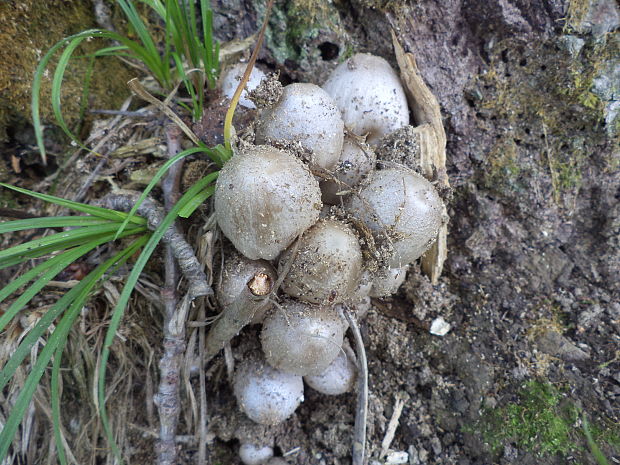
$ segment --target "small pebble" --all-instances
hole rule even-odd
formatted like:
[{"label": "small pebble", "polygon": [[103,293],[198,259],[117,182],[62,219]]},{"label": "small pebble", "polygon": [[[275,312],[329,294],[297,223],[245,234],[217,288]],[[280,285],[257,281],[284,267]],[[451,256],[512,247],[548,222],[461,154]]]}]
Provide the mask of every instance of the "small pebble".
[{"label": "small pebble", "polygon": [[406,464],[409,460],[409,456],[407,452],[401,451],[390,451],[387,455],[385,465],[389,465]]},{"label": "small pebble", "polygon": [[430,333],[434,335],[440,336],[444,336],[451,330],[451,325],[445,321],[443,317],[440,316],[433,320],[432,325],[431,323]]}]

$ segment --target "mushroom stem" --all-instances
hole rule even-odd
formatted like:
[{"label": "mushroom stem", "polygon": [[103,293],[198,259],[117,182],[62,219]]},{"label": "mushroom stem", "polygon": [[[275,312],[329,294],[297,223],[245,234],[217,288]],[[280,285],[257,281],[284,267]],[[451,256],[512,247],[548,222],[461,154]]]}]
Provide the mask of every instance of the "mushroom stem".
[{"label": "mushroom stem", "polygon": [[249,281],[242,291],[233,302],[224,309],[215,323],[209,332],[206,339],[206,363],[225,346],[224,345],[240,332],[243,327],[250,323],[256,312],[268,304],[268,297],[272,290],[274,283],[272,278],[267,274],[263,272],[257,272]]}]

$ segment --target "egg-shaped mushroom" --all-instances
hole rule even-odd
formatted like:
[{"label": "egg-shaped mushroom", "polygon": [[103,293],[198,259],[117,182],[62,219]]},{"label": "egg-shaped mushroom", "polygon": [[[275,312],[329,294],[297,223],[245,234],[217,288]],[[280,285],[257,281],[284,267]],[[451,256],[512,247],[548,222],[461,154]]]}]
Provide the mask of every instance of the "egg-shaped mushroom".
[{"label": "egg-shaped mushroom", "polygon": [[303,400],[303,382],[301,376],[281,371],[270,366],[261,359],[255,358],[249,358],[240,363],[235,373],[234,380],[234,392],[241,410],[254,422],[265,425],[274,425],[280,423],[290,417]]},{"label": "egg-shaped mushroom", "polygon": [[405,280],[410,265],[406,265],[398,268],[380,268],[374,275],[372,279],[372,287],[369,295],[372,297],[385,297],[396,293]]},{"label": "egg-shaped mushroom", "polygon": [[369,184],[362,188],[359,194],[349,197],[346,206],[348,211],[364,222],[372,232],[378,242],[389,242],[394,252],[386,265],[391,268],[399,268],[412,262],[421,256],[435,240],[442,222],[442,200],[433,185],[422,176],[411,170],[404,168],[391,168],[375,172]]},{"label": "egg-shaped mushroom", "polygon": [[263,352],[268,363],[279,370],[300,375],[308,375],[319,374],[324,371],[340,352],[344,336],[344,325],[334,307],[316,306],[292,300],[286,300],[281,303],[281,308],[274,311],[265,318],[260,338]]},{"label": "egg-shaped mushroom", "polygon": [[295,83],[284,87],[282,95],[276,104],[262,112],[256,128],[256,143],[263,144],[272,141],[281,141],[298,142],[306,149],[312,152],[311,161],[319,167],[330,170],[334,168],[342,151],[344,132],[344,125],[340,112],[329,95],[321,87],[307,83]]},{"label": "egg-shaped mushroom", "polygon": [[362,142],[358,136],[350,135],[345,135],[342,152],[337,165],[333,171],[334,179],[323,180],[320,184],[323,196],[322,198],[324,203],[338,205],[343,197],[342,193],[357,186],[363,178],[373,171],[376,161],[376,155],[372,148],[367,144]]},{"label": "egg-shaped mushroom", "polygon": [[[222,94],[231,100],[245,72],[247,65],[246,63],[239,63],[227,69],[223,75],[221,81]],[[239,100],[239,105],[255,110],[256,106],[248,97],[248,92],[254,90],[267,75],[254,65],[249,78]]]},{"label": "egg-shaped mushroom", "polygon": [[290,268],[282,283],[282,290],[288,295],[310,303],[325,304],[332,304],[341,302],[348,298],[357,287],[363,264],[362,253],[357,237],[351,227],[340,221],[329,219],[322,219],[305,232],[298,247],[294,245],[288,248],[281,256],[279,266],[281,272],[290,265]]},{"label": "egg-shaped mushroom", "polygon": [[356,379],[356,367],[345,351],[341,351],[334,361],[321,373],[317,375],[304,376],[305,383],[313,389],[327,395],[339,395],[350,391]]},{"label": "egg-shaped mushroom", "polygon": [[270,146],[245,146],[226,163],[220,172],[216,185],[214,196],[215,215],[219,226],[224,234],[242,254],[251,259],[274,259],[301,233],[315,223],[319,216],[322,206],[318,182],[312,175],[306,165],[291,154]]},{"label": "egg-shaped mushroom", "polygon": [[322,87],[331,96],[342,113],[345,126],[359,136],[368,135],[367,141],[371,144],[375,144],[384,136],[409,123],[409,112],[406,96],[399,77],[386,60],[380,57],[368,54],[357,54],[336,67]]},{"label": "egg-shaped mushroom", "polygon": [[266,463],[274,454],[273,448],[269,446],[262,446],[249,443],[244,443],[240,445],[239,456],[244,465],[261,465]]}]

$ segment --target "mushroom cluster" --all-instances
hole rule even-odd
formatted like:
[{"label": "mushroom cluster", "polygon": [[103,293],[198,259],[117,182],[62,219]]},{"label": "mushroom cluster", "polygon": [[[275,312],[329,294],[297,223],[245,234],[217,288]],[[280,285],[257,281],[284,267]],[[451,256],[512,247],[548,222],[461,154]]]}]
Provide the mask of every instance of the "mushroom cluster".
[{"label": "mushroom cluster", "polygon": [[[383,58],[361,53],[338,65],[323,86],[298,82],[284,87],[280,98],[271,107],[259,107],[253,142],[240,141],[231,160],[221,169],[214,196],[215,215],[220,229],[238,252],[226,255],[216,296],[223,308],[243,294],[245,285],[257,273],[279,274],[280,295],[270,297],[278,303],[260,306],[263,313],[251,316],[251,322],[263,324],[260,334],[261,354],[239,364],[234,377],[234,390],[240,409],[253,421],[269,426],[290,417],[303,399],[303,383],[322,393],[335,396],[351,389],[355,379],[355,359],[344,338],[347,327],[339,308],[362,306],[372,298],[394,294],[404,280],[409,266],[432,245],[442,224],[442,200],[431,182],[412,169],[390,162],[377,160],[374,149],[387,136],[409,124],[409,109],[399,76]],[[250,452],[272,457],[267,447],[244,444],[242,458]],[[264,463],[247,458],[243,463]]]}]

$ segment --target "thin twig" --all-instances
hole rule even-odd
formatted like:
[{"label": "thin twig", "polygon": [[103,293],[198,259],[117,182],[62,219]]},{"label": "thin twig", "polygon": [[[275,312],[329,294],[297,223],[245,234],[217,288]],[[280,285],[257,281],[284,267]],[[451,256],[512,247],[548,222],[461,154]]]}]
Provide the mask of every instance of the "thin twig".
[{"label": "thin twig", "polygon": [[93,109],[88,112],[94,114],[115,115],[119,115],[127,117],[152,117],[153,113],[146,111],[141,110],[135,111],[127,111],[104,109]]},{"label": "thin twig", "polygon": [[183,121],[166,103],[159,100],[149,93],[139,81],[136,77],[128,82],[128,85],[134,93],[144,100],[154,105],[174,122],[186,135],[195,145],[200,146],[200,140],[196,135]]},{"label": "thin twig", "polygon": [[402,415],[403,408],[408,398],[408,394],[404,392],[400,392],[396,394],[396,399],[392,415],[389,421],[384,438],[381,444],[381,451],[380,458],[382,459],[386,457],[392,442],[395,436],[396,430],[398,428],[400,416]]},{"label": "thin twig", "polygon": [[[162,290],[162,298],[165,306],[163,331],[164,335],[164,353],[160,362],[160,381],[158,393],[155,402],[159,409],[160,423],[160,436],[156,446],[159,465],[172,465],[176,463],[177,457],[177,451],[175,439],[180,409],[179,384],[182,359],[186,349],[185,334],[185,317],[180,317],[184,306],[179,306],[176,291],[179,281],[179,267],[176,261],[172,244],[167,243],[165,254],[165,286]],[[171,166],[162,184],[165,210],[169,211],[178,200],[182,164],[182,160]],[[169,159],[181,151],[180,142],[181,133],[176,126],[169,124],[165,128]]]},{"label": "thin twig", "polygon": [[101,158],[96,166],[89,175],[84,183],[75,195],[72,200],[75,202],[81,202],[85,196],[88,190],[98,176],[100,171],[107,162],[107,158]]},{"label": "thin twig", "polygon": [[354,436],[352,452],[352,465],[364,465],[365,446],[368,403],[368,372],[366,354],[360,330],[355,317],[351,313],[349,309],[344,308],[343,312],[349,324],[355,341],[358,363],[359,376],[358,377],[358,391],[354,431]]}]

